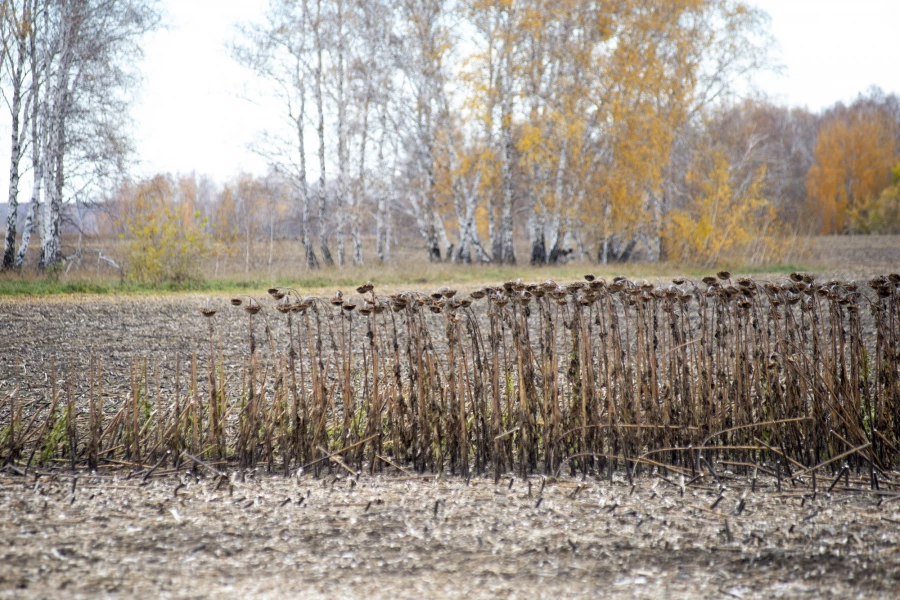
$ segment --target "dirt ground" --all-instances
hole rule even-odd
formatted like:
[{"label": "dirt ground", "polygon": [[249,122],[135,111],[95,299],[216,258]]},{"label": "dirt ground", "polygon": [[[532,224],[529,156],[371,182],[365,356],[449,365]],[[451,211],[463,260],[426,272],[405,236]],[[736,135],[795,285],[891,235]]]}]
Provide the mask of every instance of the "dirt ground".
[{"label": "dirt ground", "polygon": [[821,236],[812,239],[808,258],[804,261],[813,266],[830,270],[841,270],[864,271],[868,269],[895,270],[900,268],[900,236],[892,235],[874,235],[870,236]]},{"label": "dirt ground", "polygon": [[[87,392],[87,375],[92,355],[103,360],[104,394],[117,403],[130,387],[128,373],[133,360],[147,358],[151,371],[157,362],[163,374],[162,383],[163,391],[170,391],[177,354],[184,369],[195,351],[204,365],[208,351],[208,323],[198,312],[199,307],[208,302],[217,308],[216,322],[221,334],[226,367],[240,369],[242,356],[247,352],[246,313],[229,305],[227,295],[220,294],[210,299],[207,295],[184,294],[164,296],[60,296],[43,299],[25,298],[0,298],[0,336],[4,350],[0,355],[0,398],[16,389],[22,399],[49,398],[51,391],[51,359],[55,360],[58,382],[74,380],[76,396],[80,398]],[[272,310],[272,326],[277,335],[286,338],[282,316]],[[262,289],[258,297],[269,306],[271,302]],[[262,331],[256,337],[263,343]]]},{"label": "dirt ground", "polygon": [[129,478],[124,472],[110,474],[64,473],[0,477],[0,530],[5,543],[0,552],[0,598],[172,597],[177,598],[267,597],[476,598],[517,597],[712,598],[895,597],[900,576],[900,504],[895,496],[843,491],[815,495],[761,483],[754,492],[735,482],[718,503],[719,487],[690,486],[682,497],[677,482],[643,477],[632,488],[625,482],[517,480],[474,480],[394,477],[275,477],[263,474],[199,477],[189,474]]}]

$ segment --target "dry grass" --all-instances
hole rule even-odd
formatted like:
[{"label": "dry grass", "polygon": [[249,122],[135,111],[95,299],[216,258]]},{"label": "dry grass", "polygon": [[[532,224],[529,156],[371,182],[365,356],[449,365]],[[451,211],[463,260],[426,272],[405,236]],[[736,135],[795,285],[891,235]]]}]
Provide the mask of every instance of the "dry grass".
[{"label": "dry grass", "polygon": [[867,236],[822,236],[814,238],[811,245],[808,262],[812,266],[828,269],[849,269],[856,270],[868,268],[893,269],[900,263],[900,236],[894,235],[871,235]]},{"label": "dry grass", "polygon": [[[302,248],[296,240],[274,240],[271,249],[266,241],[252,242],[249,255],[243,245],[233,246],[231,253],[220,252],[201,261],[198,279],[175,284],[140,285],[122,280],[121,273],[108,262],[99,258],[100,254],[122,265],[124,242],[118,239],[86,238],[81,243],[82,255],[54,278],[48,279],[27,268],[22,274],[0,274],[0,295],[30,294],[40,296],[50,293],[126,293],[137,295],[173,289],[216,292],[237,291],[257,291],[276,283],[303,289],[308,293],[324,294],[335,288],[346,288],[370,279],[378,285],[380,292],[445,285],[473,287],[516,278],[570,280],[578,277],[586,270],[592,269],[600,276],[626,275],[630,277],[664,279],[677,275],[699,276],[705,274],[669,264],[632,263],[603,266],[591,263],[585,258],[568,264],[535,268],[527,266],[433,264],[423,260],[424,255],[416,240],[409,240],[398,246],[389,264],[379,265],[372,259],[365,265],[309,271],[302,266]],[[800,257],[800,264],[759,266],[754,272],[759,275],[777,273],[785,275],[792,270],[802,269],[836,275],[844,279],[864,279],[892,269],[900,262],[900,236],[823,236],[804,240],[790,251]],[[64,238],[64,255],[74,254],[78,239]],[[526,240],[519,240],[519,249],[527,248]],[[367,239],[367,256],[374,256]],[[34,254],[31,264],[36,264],[38,254]]]}]

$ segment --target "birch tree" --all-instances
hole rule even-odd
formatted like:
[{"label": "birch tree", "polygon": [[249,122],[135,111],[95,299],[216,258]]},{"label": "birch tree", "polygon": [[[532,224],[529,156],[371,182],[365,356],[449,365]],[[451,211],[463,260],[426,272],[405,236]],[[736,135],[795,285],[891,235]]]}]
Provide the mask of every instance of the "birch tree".
[{"label": "birch tree", "polygon": [[731,98],[736,82],[766,66],[770,42],[765,14],[738,0],[627,0],[613,3],[589,0],[272,0],[269,10],[293,17],[265,24],[260,40],[283,35],[292,49],[281,58],[283,73],[297,73],[293,78],[261,71],[293,99],[289,119],[294,151],[304,146],[304,124],[310,124],[317,146],[317,225],[322,263],[332,263],[329,238],[335,236],[338,263],[362,262],[366,210],[374,212],[378,260],[387,257],[392,201],[408,215],[431,261],[516,263],[515,239],[527,233],[532,264],[563,261],[576,247],[582,255],[627,259],[641,243],[650,260],[664,259],[663,222],[671,209],[682,207],[692,128],[702,127],[710,109]]},{"label": "birch tree", "polygon": [[[392,219],[392,209],[395,202],[393,195],[394,186],[389,183],[396,170],[398,152],[397,143],[397,136],[388,136],[388,103],[383,103],[379,108],[378,120],[380,127],[377,147],[376,180],[374,191],[376,198],[375,204],[376,236],[376,254],[380,263],[390,262],[393,226]],[[387,159],[385,148],[389,148],[392,159]]]},{"label": "birch tree", "polygon": [[33,178],[31,200],[24,224],[20,246],[15,259],[14,268],[21,269],[25,260],[33,231],[37,225],[40,207],[44,167],[43,160],[45,119],[40,118],[46,114],[46,105],[40,102],[43,76],[45,72],[43,65],[44,58],[39,53],[38,35],[40,19],[46,18],[46,3],[38,5],[35,1],[34,7],[41,6],[41,11],[32,13],[34,25],[28,29],[28,58],[30,66],[31,83],[30,81],[31,111],[30,118],[31,158]]},{"label": "birch tree", "polygon": [[[317,114],[317,121],[316,130],[318,142],[319,177],[318,184],[318,233],[323,262],[327,265],[335,264],[329,247],[329,222],[327,210],[325,123],[325,104],[324,100],[325,72],[325,47],[327,43],[324,30],[322,0],[314,0],[315,8],[315,14],[310,19],[314,55],[315,59],[313,75],[314,83],[314,96]],[[304,3],[304,9],[308,9],[308,4]]]},{"label": "birch tree", "polygon": [[[311,79],[315,79],[318,86],[317,71],[313,65],[318,50],[310,33],[315,26],[309,0],[304,0],[300,3],[279,1],[270,3],[265,22],[260,25],[242,27],[240,40],[232,46],[232,53],[237,61],[270,83],[269,91],[279,99],[283,108],[279,116],[283,126],[275,131],[264,131],[260,142],[254,145],[254,150],[264,158],[274,170],[287,178],[295,190],[300,206],[301,238],[307,268],[316,269],[320,266],[312,238],[311,225],[313,199],[308,181],[307,164],[307,134],[310,117],[307,107]],[[324,213],[324,182],[320,179],[319,195],[320,211],[320,247],[327,251],[327,242],[323,237],[321,221]],[[323,129],[320,133],[320,145],[324,134],[324,113],[320,113]],[[324,254],[327,263],[331,254]]]},{"label": "birch tree", "polygon": [[453,251],[438,204],[440,155],[443,149],[439,147],[441,137],[447,135],[448,114],[450,107],[448,84],[448,61],[453,42],[449,24],[450,15],[444,0],[397,0],[398,33],[403,41],[395,50],[396,59],[403,77],[401,108],[397,117],[408,159],[404,171],[410,190],[407,196],[409,210],[424,242],[429,260],[440,261]]},{"label": "birch tree", "polygon": [[487,143],[496,157],[500,169],[498,182],[499,190],[491,196],[489,209],[491,254],[494,262],[514,264],[516,260],[513,239],[514,172],[516,158],[513,139],[514,115],[518,81],[521,74],[519,48],[521,32],[522,1],[517,0],[471,0],[463,9],[476,34],[477,51],[469,58],[470,69],[469,78],[473,92],[472,102],[477,108],[477,114],[482,121]]},{"label": "birch tree", "polygon": [[[157,26],[159,20],[155,0],[25,0],[16,6],[19,26],[16,65],[12,72],[19,83],[19,103],[31,126],[17,124],[19,141],[13,158],[21,160],[26,132],[32,149],[33,196],[15,265],[21,265],[26,255],[33,227],[41,221],[41,269],[55,268],[63,258],[60,237],[64,201],[70,199],[84,201],[99,190],[101,184],[124,172],[129,152],[127,108],[130,90],[134,88],[139,78],[133,62],[140,54],[140,40],[145,33]],[[11,166],[11,193],[19,184]],[[8,263],[9,247],[4,251],[4,265]],[[17,104],[14,85],[11,105]],[[25,85],[26,69],[32,83]]]},{"label": "birch tree", "polygon": [[7,270],[13,267],[15,262],[20,170],[28,127],[29,105],[33,100],[27,85],[28,54],[30,33],[35,24],[36,4],[35,0],[23,0],[3,3],[0,28],[2,48],[0,46],[0,67],[3,79],[8,85],[9,93],[6,92],[7,86],[3,87],[4,95],[11,117],[11,139],[7,222],[3,253],[0,268]]},{"label": "birch tree", "polygon": [[335,192],[334,213],[337,219],[336,230],[338,262],[341,266],[346,265],[346,242],[345,237],[348,224],[347,197],[349,160],[348,155],[347,74],[348,37],[347,32],[348,10],[349,0],[332,0],[327,3],[329,20],[327,34],[332,62],[330,75],[327,79],[330,84],[331,98],[335,109],[336,117],[337,157],[337,183]]},{"label": "birch tree", "polygon": [[[361,214],[374,208],[376,220],[376,253],[383,262],[386,251],[387,235],[386,223],[389,201],[385,196],[388,188],[380,179],[385,176],[384,148],[388,134],[387,119],[393,92],[393,68],[390,51],[393,23],[391,7],[387,0],[357,0],[351,7],[350,29],[355,33],[353,43],[348,44],[347,73],[347,153],[348,167],[356,173],[347,177],[346,192],[348,226],[353,246],[352,263],[363,264],[362,229]],[[355,163],[350,158],[351,149],[355,151]]]}]

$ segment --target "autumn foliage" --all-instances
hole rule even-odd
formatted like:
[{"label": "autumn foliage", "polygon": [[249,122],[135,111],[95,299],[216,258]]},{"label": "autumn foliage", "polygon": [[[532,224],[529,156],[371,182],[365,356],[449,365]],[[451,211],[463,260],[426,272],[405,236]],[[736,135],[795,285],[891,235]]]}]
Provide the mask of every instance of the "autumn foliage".
[{"label": "autumn foliage", "polygon": [[265,23],[245,29],[234,56],[285,102],[281,128],[264,132],[256,149],[269,163],[266,176],[239,175],[221,188],[190,177],[163,176],[127,186],[112,197],[132,219],[123,234],[129,239],[131,276],[142,279],[185,278],[191,270],[179,261],[208,252],[215,258],[214,275],[229,258],[245,272],[272,267],[279,238],[296,240],[303,246],[302,268],[363,263],[373,257],[386,264],[405,250],[432,262],[544,265],[572,260],[606,263],[637,260],[709,267],[718,263],[759,265],[793,260],[794,239],[817,234],[889,233],[899,231],[900,99],[873,88],[848,106],[839,104],[822,113],[739,97],[753,74],[772,65],[767,14],[740,0],[625,0],[611,4],[587,0],[378,0],[313,3],[271,0]]},{"label": "autumn foliage", "polygon": [[181,283],[200,277],[199,268],[209,249],[208,238],[205,229],[208,222],[184,195],[179,199],[175,182],[169,177],[157,176],[152,179],[126,186],[121,190],[119,208],[123,210],[122,223],[124,231],[120,236],[127,241],[126,256],[126,274],[130,279],[143,283],[159,283],[169,281]]},{"label": "autumn foliage", "polygon": [[[821,233],[868,233],[890,228],[890,206],[881,206],[881,194],[891,183],[892,170],[898,162],[898,123],[895,115],[891,115],[884,107],[863,102],[859,102],[848,108],[840,107],[827,117],[821,128],[815,148],[815,163],[807,174],[811,215],[819,219]],[[890,197],[883,199],[889,205]]]},{"label": "autumn foliage", "polygon": [[770,203],[761,195],[764,172],[760,172],[744,189],[739,189],[732,180],[727,159],[722,151],[715,151],[687,175],[691,196],[685,207],[671,211],[668,216],[663,236],[669,259],[677,263],[711,266],[725,259],[734,260],[738,252],[745,255],[749,247],[763,238],[766,223],[772,220]]}]

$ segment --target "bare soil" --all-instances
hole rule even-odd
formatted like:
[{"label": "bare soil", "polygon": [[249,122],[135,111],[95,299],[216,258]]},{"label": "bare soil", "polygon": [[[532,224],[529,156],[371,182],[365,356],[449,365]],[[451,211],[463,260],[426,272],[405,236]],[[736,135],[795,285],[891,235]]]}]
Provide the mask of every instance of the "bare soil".
[{"label": "bare soil", "polygon": [[900,235],[872,235],[870,236],[822,236],[813,238],[810,248],[808,262],[812,265],[832,270],[868,271],[872,269],[893,270],[900,268]]},{"label": "bare soil", "polygon": [[625,482],[554,480],[506,481],[409,478],[400,473],[395,477],[274,477],[260,473],[224,478],[185,474],[127,478],[127,474],[49,473],[0,477],[0,529],[5,543],[0,552],[0,598],[176,597],[181,598],[264,597],[398,598],[595,597],[699,598],[894,597],[900,580],[900,505],[895,498],[835,489],[832,494],[808,494],[787,487],[778,494],[771,482],[760,483],[755,492],[735,481],[714,508],[720,488],[689,486],[682,497],[677,483],[656,478],[637,479],[633,489]]},{"label": "bare soil", "polygon": [[[130,388],[128,374],[132,360],[147,357],[151,371],[156,361],[163,372],[163,391],[170,390],[177,354],[184,367],[194,351],[204,362],[208,353],[208,324],[197,309],[209,300],[205,295],[133,296],[61,296],[44,299],[22,298],[0,298],[0,337],[3,341],[3,350],[0,354],[0,397],[17,389],[21,399],[50,401],[52,360],[55,364],[60,386],[75,372],[75,395],[80,398],[87,392],[87,373],[92,355],[103,360],[104,396],[117,404]],[[240,369],[241,358],[247,351],[247,326],[245,313],[228,305],[228,298],[219,296],[210,301],[220,311],[216,316],[227,367]],[[282,316],[276,313],[272,316],[281,327]],[[263,332],[257,332],[257,338],[263,343]]]}]

